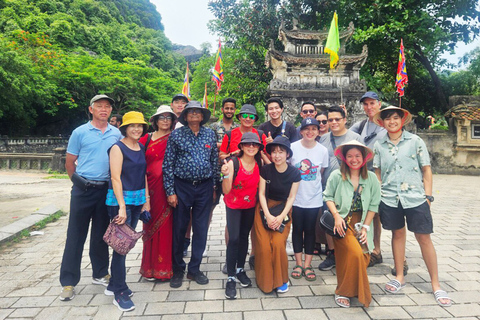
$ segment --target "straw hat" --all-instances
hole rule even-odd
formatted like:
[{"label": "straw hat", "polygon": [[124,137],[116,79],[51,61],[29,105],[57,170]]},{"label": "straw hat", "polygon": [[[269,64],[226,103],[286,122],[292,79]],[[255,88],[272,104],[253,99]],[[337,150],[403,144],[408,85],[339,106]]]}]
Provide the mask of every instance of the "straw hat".
[{"label": "straw hat", "polygon": [[156,116],[165,113],[170,113],[172,116],[173,121],[175,121],[177,117],[175,113],[173,111],[170,106],[166,105],[160,105],[162,106],[158,107],[156,113],[151,116],[149,121],[152,122]]},{"label": "straw hat", "polygon": [[362,166],[369,161],[373,159],[374,154],[372,150],[360,142],[356,140],[353,140],[346,142],[337,147],[334,151],[334,155],[341,160],[345,162],[346,160],[343,154],[343,148],[347,146],[352,146],[365,149],[364,150],[366,155],[363,163]]},{"label": "straw hat", "polygon": [[381,117],[382,112],[389,110],[398,110],[403,112],[402,124],[403,127],[412,121],[412,117],[411,113],[407,110],[399,107],[393,106],[389,106],[387,107],[382,109],[374,115],[373,120],[374,123],[382,127],[384,127],[383,121]]}]

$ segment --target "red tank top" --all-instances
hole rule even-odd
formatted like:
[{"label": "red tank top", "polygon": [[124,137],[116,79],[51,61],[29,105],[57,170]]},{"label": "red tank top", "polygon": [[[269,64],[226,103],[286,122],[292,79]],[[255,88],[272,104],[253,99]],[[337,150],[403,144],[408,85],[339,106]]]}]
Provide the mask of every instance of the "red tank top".
[{"label": "red tank top", "polygon": [[232,184],[232,188],[230,192],[224,196],[224,201],[227,206],[232,209],[246,209],[250,208],[255,207],[257,200],[257,196],[258,186],[260,179],[259,169],[256,162],[252,172],[249,172],[244,169],[241,159],[237,159],[239,160],[239,169],[236,177]]}]

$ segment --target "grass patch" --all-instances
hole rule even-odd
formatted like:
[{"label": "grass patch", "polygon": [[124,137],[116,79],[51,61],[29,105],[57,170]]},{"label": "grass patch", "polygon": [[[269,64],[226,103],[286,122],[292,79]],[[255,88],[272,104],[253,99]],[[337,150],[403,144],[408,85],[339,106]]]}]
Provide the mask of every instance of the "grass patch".
[{"label": "grass patch", "polygon": [[46,179],[70,179],[67,173],[63,172],[53,171],[55,170],[49,170],[48,172],[49,176],[43,178]]},{"label": "grass patch", "polygon": [[29,238],[30,236],[30,232],[33,231],[37,231],[42,229],[45,228],[48,223],[54,222],[61,218],[61,217],[66,215],[66,213],[60,210],[55,213],[38,222],[29,228],[21,231],[18,235],[9,241],[6,242],[1,245],[0,244],[0,248],[5,246],[7,247],[12,243],[17,243],[24,239]]}]

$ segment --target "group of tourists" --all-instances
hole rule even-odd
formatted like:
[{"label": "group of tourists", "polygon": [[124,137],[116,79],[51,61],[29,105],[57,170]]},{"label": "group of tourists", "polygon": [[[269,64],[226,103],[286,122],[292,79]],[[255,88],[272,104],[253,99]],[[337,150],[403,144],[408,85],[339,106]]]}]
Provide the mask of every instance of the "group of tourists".
[{"label": "group of tourists", "polygon": [[[60,274],[62,289],[60,300],[69,301],[75,297],[75,287],[79,282],[82,253],[91,220],[90,258],[92,266],[92,283],[105,286],[105,295],[114,296],[113,302],[122,312],[135,309],[126,279],[125,255],[113,253],[109,272],[109,250],[102,238],[109,223],[127,224],[135,228],[139,220],[143,221],[143,249],[140,273],[146,281],[169,281],[172,288],[181,288],[185,276],[203,286],[210,281],[201,268],[202,258],[207,255],[206,246],[211,215],[222,194],[226,209],[226,225],[225,298],[237,299],[236,283],[248,288],[252,283],[245,270],[248,254],[250,267],[254,269],[257,287],[265,293],[289,291],[289,278],[315,281],[317,276],[311,263],[319,242],[326,243],[326,257],[318,268],[322,271],[336,267],[337,285],[334,302],[341,307],[350,307],[350,298],[355,297],[367,308],[372,300],[366,267],[383,262],[380,246],[381,229],[392,230],[393,278],[385,284],[385,292],[394,294],[403,289],[408,268],[405,257],[406,232],[405,221],[419,243],[431,280],[432,290],[438,305],[451,306],[450,299],[439,283],[436,253],[430,235],[434,231],[430,207],[432,201],[432,174],[427,148],[421,138],[403,129],[413,118],[408,110],[391,106],[382,109],[377,93],[367,92],[360,100],[368,118],[348,128],[345,106],[332,106],[319,114],[314,103],[305,101],[300,107],[301,123],[298,128],[282,119],[283,103],[280,98],[270,98],[264,107],[270,120],[254,128],[258,115],[254,105],[244,104],[236,115],[236,101],[232,98],[224,99],[221,110],[224,117],[208,126],[211,111],[180,93],[173,97],[171,105],[161,105],[149,120],[154,132],[146,133],[149,126],[141,112],[130,111],[123,115],[119,129],[108,123],[114,100],[105,95],[96,95],[90,102],[91,121],[74,130],[68,144],[66,169],[73,182],[69,223]],[[333,216],[333,235],[326,234],[319,228],[319,218],[323,213]],[[291,231],[296,266],[289,270],[286,243]],[[184,258],[191,243],[191,255],[187,265]]]}]

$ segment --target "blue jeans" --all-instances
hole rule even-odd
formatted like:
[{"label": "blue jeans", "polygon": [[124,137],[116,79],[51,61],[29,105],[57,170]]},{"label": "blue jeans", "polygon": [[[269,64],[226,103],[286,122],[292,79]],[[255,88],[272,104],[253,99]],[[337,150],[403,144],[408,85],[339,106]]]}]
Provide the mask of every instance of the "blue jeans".
[{"label": "blue jeans", "polygon": [[[120,255],[114,251],[112,256],[111,267],[111,276],[109,284],[107,288],[109,291],[113,291],[116,296],[128,289],[126,282],[126,269],[125,265],[126,255]],[[126,205],[127,219],[125,223],[129,224],[132,228],[136,228],[141,212],[142,206]],[[119,206],[108,206],[108,213],[111,219],[118,215]]]}]

